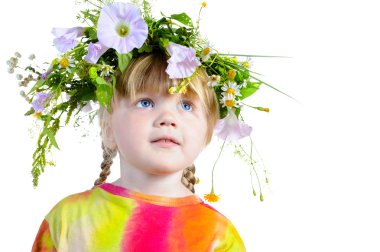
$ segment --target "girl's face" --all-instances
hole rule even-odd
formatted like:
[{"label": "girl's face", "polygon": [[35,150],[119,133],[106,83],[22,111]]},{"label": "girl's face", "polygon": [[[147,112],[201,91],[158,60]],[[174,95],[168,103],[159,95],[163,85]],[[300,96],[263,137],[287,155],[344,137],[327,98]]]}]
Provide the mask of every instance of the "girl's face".
[{"label": "girl's face", "polygon": [[176,94],[162,94],[151,92],[138,93],[134,99],[126,98],[119,99],[118,103],[115,107],[111,117],[111,124],[114,140],[119,150],[121,165],[130,165],[146,173],[154,175],[168,174],[180,171],[191,165],[205,145],[205,140],[207,128],[207,121],[205,112],[198,98],[190,98]]}]

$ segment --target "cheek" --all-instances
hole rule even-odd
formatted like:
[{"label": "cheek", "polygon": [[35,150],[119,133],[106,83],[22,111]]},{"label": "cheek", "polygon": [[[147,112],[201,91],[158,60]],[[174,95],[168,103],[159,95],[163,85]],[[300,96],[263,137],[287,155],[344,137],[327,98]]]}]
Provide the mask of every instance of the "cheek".
[{"label": "cheek", "polygon": [[206,139],[207,131],[207,123],[205,118],[203,119],[199,119],[199,118],[194,121],[197,122],[189,125],[188,124],[187,131],[189,132],[188,136],[188,140],[191,141],[191,146],[194,151],[198,150],[199,153],[203,148],[204,148]]},{"label": "cheek", "polygon": [[144,129],[140,126],[142,125],[139,119],[126,116],[120,116],[114,120],[113,121],[113,129],[115,140],[119,147],[124,148],[129,148],[138,140],[138,136],[141,136],[144,131]]}]

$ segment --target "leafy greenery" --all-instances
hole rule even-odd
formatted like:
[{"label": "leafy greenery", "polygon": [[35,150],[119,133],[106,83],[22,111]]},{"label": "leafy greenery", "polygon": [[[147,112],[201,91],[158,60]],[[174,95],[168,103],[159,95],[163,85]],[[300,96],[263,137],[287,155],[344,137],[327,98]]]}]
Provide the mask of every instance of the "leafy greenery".
[{"label": "leafy greenery", "polygon": [[[197,59],[200,59],[201,66],[209,76],[218,79],[212,86],[221,104],[220,109],[221,118],[226,117],[231,110],[241,119],[239,102],[253,95],[262,84],[266,85],[282,93],[267,83],[260,80],[255,73],[250,70],[248,61],[239,61],[240,57],[252,58],[252,55],[228,55],[222,54],[210,47],[207,41],[202,38],[199,33],[199,23],[201,10],[207,5],[200,8],[199,15],[195,25],[190,17],[185,13],[165,15],[157,19],[152,16],[151,7],[148,0],[132,0],[140,8],[141,14],[148,27],[148,35],[143,45],[125,54],[118,54],[114,48],[109,48],[99,59],[96,64],[89,63],[84,59],[89,50],[89,43],[98,43],[97,25],[101,9],[113,0],[82,0],[91,7],[79,12],[76,19],[85,25],[83,35],[79,36],[77,45],[73,48],[53,59],[46,70],[28,66],[24,69],[33,75],[34,84],[25,95],[26,100],[31,103],[36,101],[36,93],[48,93],[50,97],[40,102],[44,107],[42,112],[37,112],[32,103],[25,116],[35,116],[42,124],[41,130],[38,137],[36,150],[33,154],[32,174],[33,178],[33,185],[37,186],[39,177],[47,165],[54,165],[53,161],[47,159],[47,154],[51,152],[52,145],[59,150],[59,145],[56,139],[58,130],[73,121],[75,126],[79,125],[82,109],[91,102],[98,103],[109,111],[117,76],[127,69],[132,59],[144,54],[159,51],[165,52],[169,58],[167,48],[172,42],[195,50]],[[193,75],[183,79],[178,86],[171,88],[170,92],[185,92],[190,81],[197,71]],[[223,102],[228,93],[234,101]],[[270,111],[266,108],[249,106],[260,111]],[[91,123],[95,113],[91,112],[89,119]]]}]

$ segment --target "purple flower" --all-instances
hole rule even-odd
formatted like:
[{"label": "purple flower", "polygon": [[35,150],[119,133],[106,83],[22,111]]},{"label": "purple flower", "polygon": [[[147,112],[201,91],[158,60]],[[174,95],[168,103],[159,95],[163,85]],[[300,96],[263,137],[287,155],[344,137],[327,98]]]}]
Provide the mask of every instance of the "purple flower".
[{"label": "purple flower", "polygon": [[126,3],[115,3],[105,6],[101,11],[97,26],[97,33],[99,41],[104,45],[110,48],[114,48],[118,53],[127,54],[135,48],[140,48],[144,43],[148,35],[148,26],[142,18],[139,9],[132,4]]},{"label": "purple flower", "polygon": [[40,77],[42,78],[40,79],[46,80],[46,79],[48,76],[53,70],[52,66],[49,66],[48,70],[44,73],[42,73]]},{"label": "purple flower", "polygon": [[84,28],[82,27],[75,27],[71,28],[53,28],[52,32],[55,37],[56,37],[53,42],[55,46],[59,52],[64,53],[69,50],[75,47],[78,43],[79,42],[75,39],[78,37],[82,36],[84,33]]},{"label": "purple flower", "polygon": [[49,101],[49,99],[51,95],[49,93],[39,92],[40,93],[36,93],[35,97],[36,99],[32,102],[32,106],[36,113],[42,112]]},{"label": "purple flower", "polygon": [[86,102],[86,105],[82,107],[81,111],[87,113],[85,112],[89,112],[93,110],[93,107],[91,105],[90,100],[87,104]]},{"label": "purple flower", "polygon": [[171,56],[168,61],[168,66],[166,71],[171,79],[181,78],[185,78],[191,76],[199,65],[201,65],[199,60],[194,53],[196,53],[194,49],[190,48],[171,42],[170,42],[166,49]]},{"label": "purple flower", "polygon": [[96,64],[99,59],[109,48],[103,45],[102,43],[98,42],[96,43],[90,43],[88,46],[88,54],[83,58],[88,62],[94,64]]},{"label": "purple flower", "polygon": [[248,125],[238,120],[238,119],[233,110],[231,110],[228,115],[224,118],[220,120],[218,120],[216,125],[214,129],[214,133],[220,138],[224,140],[230,140],[232,141],[240,139],[250,135],[252,128]]}]

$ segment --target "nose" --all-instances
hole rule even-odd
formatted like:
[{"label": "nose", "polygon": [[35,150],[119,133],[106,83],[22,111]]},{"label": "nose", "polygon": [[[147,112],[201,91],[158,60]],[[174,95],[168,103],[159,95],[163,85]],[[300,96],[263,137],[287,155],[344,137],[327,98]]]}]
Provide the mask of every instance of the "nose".
[{"label": "nose", "polygon": [[176,124],[172,118],[165,118],[160,122],[160,126],[169,126],[176,127]]},{"label": "nose", "polygon": [[163,111],[160,113],[155,121],[155,126],[158,127],[168,126],[173,127],[177,127],[177,121],[173,112],[166,110],[167,111]]}]

